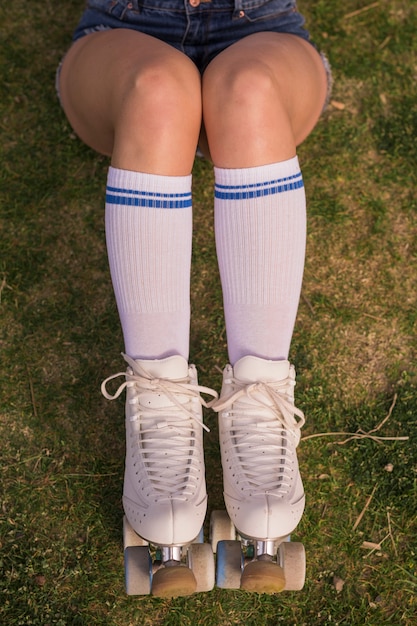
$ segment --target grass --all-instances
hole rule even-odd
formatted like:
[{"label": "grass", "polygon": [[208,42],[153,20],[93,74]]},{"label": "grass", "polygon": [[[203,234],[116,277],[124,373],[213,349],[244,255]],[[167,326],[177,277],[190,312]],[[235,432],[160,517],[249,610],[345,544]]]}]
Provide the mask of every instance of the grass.
[{"label": "grass", "polygon": [[[305,544],[309,558],[305,591],[273,597],[222,591],[172,601],[124,596],[120,498],[124,463],[123,401],[109,403],[99,394],[100,380],[121,368],[122,339],[110,285],[104,243],[103,206],[107,160],[93,153],[75,139],[57,103],[53,87],[55,69],[68,44],[84,2],[77,0],[56,4],[48,0],[16,1],[1,6],[0,89],[0,223],[2,234],[0,261],[1,346],[0,357],[1,515],[0,519],[1,577],[0,623],[10,625],[223,625],[408,625],[416,624],[417,537],[417,398],[416,355],[417,267],[416,136],[417,6],[404,0],[299,2],[316,41],[331,59],[335,80],[332,102],[312,136],[299,150],[308,196],[309,217],[308,252],[304,284],[291,355],[298,371],[297,401],[308,417],[299,454],[309,504],[296,534]],[[193,277],[192,361],[198,364],[202,383],[219,388],[217,368],[226,362],[226,347],[212,225],[212,173],[208,162],[195,162],[195,235]],[[206,440],[210,508],[222,507],[222,491],[215,416],[205,416],[212,430]],[[310,434],[371,431],[391,414],[377,435],[410,438],[406,441],[377,442],[356,438],[344,444],[344,435],[309,438]]]}]

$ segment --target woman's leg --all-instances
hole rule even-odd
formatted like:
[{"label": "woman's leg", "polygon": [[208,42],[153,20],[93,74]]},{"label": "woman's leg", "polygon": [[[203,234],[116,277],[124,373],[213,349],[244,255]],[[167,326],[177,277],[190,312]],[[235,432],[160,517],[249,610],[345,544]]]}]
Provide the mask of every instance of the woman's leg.
[{"label": "woman's leg", "polygon": [[112,163],[109,173],[106,200],[106,233],[111,273],[125,340],[125,351],[133,358],[161,358],[178,353],[188,360],[189,326],[189,287],[191,252],[192,211],[191,206],[191,172],[201,121],[201,90],[199,73],[186,56],[161,41],[134,31],[118,29],[89,35],[75,43],[66,56],[62,67],[60,86],[63,107],[73,128],[83,141],[98,151],[111,155]]},{"label": "woman's leg", "polygon": [[319,119],[325,102],[327,90],[327,78],[321,57],[310,43],[294,35],[271,33],[259,33],[244,39],[227,49],[215,58],[208,67],[203,78],[203,108],[204,120],[211,156],[215,166],[223,168],[242,168],[263,165],[285,160],[295,156],[296,148],[310,133]]},{"label": "woman's leg", "polygon": [[223,290],[229,353],[231,363],[248,354],[270,359],[287,359],[299,299],[304,263],[306,222],[304,186],[296,155],[296,147],[313,128],[319,117],[325,101],[327,89],[326,75],[320,56],[310,44],[295,36],[272,33],[261,33],[247,38],[227,49],[210,64],[203,78],[203,109],[205,128],[216,177],[215,203],[216,239]]},{"label": "woman's leg", "polygon": [[[295,373],[287,358],[297,311],[303,274],[306,232],[306,213],[304,187],[295,148],[311,131],[318,119],[326,98],[326,75],[320,57],[311,45],[296,36],[262,33],[247,38],[227,49],[209,65],[203,79],[203,115],[209,148],[215,167],[215,221],[216,243],[222,284],[230,365],[224,369],[221,397],[214,405],[220,415],[219,428],[224,480],[224,491],[227,510],[240,534],[258,540],[255,553],[272,555],[268,541],[282,539],[294,530],[302,516],[305,500],[296,451],[305,417],[294,405]],[[240,583],[245,589],[266,592],[283,590],[283,580],[273,562],[266,578],[264,560],[246,566]],[[303,587],[304,571],[301,557],[296,588]]]},{"label": "woman's leg", "polygon": [[[110,268],[124,335],[127,369],[125,380],[114,396],[108,393],[104,382],[101,390],[108,399],[116,398],[126,386],[126,459],[123,501],[126,518],[137,533],[149,542],[162,547],[162,558],[174,565],[181,553],[179,546],[190,543],[200,532],[206,511],[206,494],[202,434],[202,401],[195,368],[188,365],[190,304],[189,292],[192,226],[191,201],[191,173],[201,122],[201,87],[199,73],[187,57],[160,41],[129,30],[116,30],[89,35],[73,45],[63,63],[60,86],[63,106],[76,133],[91,147],[112,157],[106,192],[106,234]],[[197,581],[190,569],[171,567],[157,571],[152,578],[152,593],[158,595],[187,595],[196,591]],[[145,593],[150,590],[151,580],[144,572],[140,578],[127,555],[127,593]],[[126,532],[125,547],[131,547],[132,532]]]},{"label": "woman's leg", "polygon": [[200,75],[192,62],[183,54],[161,41],[138,32],[124,29],[118,29],[89,35],[77,41],[68,52],[64,60],[60,77],[61,100],[66,114],[75,131],[85,143],[97,151],[111,156],[113,167],[162,175],[181,176],[190,174],[195,154],[195,147],[201,123]]}]

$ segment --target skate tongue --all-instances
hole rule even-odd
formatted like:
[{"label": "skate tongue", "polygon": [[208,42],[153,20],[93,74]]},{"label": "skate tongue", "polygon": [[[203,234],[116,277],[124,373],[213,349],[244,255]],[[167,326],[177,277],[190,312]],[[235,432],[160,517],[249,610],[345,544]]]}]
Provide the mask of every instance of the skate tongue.
[{"label": "skate tongue", "polygon": [[290,365],[287,360],[277,361],[265,360],[258,357],[248,356],[240,359],[234,366],[234,378],[244,383],[263,382],[276,382],[288,378]]},{"label": "skate tongue", "polygon": [[188,375],[188,363],[181,355],[174,355],[161,360],[147,360],[137,359],[136,361],[142,369],[154,378],[160,378],[173,380],[186,378]]}]

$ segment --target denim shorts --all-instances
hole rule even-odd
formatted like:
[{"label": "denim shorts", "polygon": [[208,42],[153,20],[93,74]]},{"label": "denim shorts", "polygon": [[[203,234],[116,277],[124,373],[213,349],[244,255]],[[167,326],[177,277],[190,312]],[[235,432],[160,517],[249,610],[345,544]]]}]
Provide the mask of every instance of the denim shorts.
[{"label": "denim shorts", "polygon": [[74,33],[74,41],[90,33],[116,28],[126,28],[135,30],[160,39],[186,54],[196,65],[202,73],[213,58],[223,50],[248,35],[264,31],[293,34],[310,41],[309,33],[304,27],[304,19],[297,9],[295,0],[87,0],[87,7]]},{"label": "denim shorts", "polygon": [[[304,28],[304,19],[297,9],[296,0],[87,0],[87,6],[73,35],[73,41],[95,32],[121,28],[133,29],[164,41],[187,55],[196,65],[202,73],[213,58],[229,46],[252,34],[263,31],[292,34],[300,37],[314,45],[310,38],[309,32]],[[320,53],[327,77],[327,95],[323,110],[328,104],[332,87],[332,77],[330,65],[325,55]],[[56,91],[60,100],[59,85],[61,62],[56,73]]]}]

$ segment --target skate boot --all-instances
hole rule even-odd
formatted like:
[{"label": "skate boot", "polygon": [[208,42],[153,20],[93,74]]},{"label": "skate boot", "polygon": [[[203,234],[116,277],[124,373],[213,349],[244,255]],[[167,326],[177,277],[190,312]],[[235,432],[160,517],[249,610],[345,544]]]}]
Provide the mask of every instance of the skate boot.
[{"label": "skate boot", "polygon": [[220,398],[211,403],[211,407],[219,413],[219,432],[224,481],[224,497],[228,515],[220,511],[213,512],[211,520],[211,538],[213,549],[217,554],[217,585],[224,588],[240,588],[261,593],[273,593],[285,590],[297,590],[303,588],[305,576],[305,553],[302,544],[289,542],[290,533],[296,528],[303,514],[305,497],[297,460],[296,449],[300,439],[300,429],[304,422],[303,413],[294,406],[295,371],[288,361],[269,361],[247,355],[233,366],[227,365],[223,373],[223,384]]},{"label": "skate boot", "polygon": [[[180,356],[174,356],[159,360],[135,360],[123,355],[129,366],[126,372],[112,376],[102,383],[102,391],[106,398],[115,400],[126,388],[126,458],[123,503],[125,512],[124,527],[124,545],[126,590],[129,595],[142,595],[150,593],[162,597],[173,597],[213,589],[215,576],[213,552],[210,545],[202,543],[202,531],[207,505],[203,451],[203,429],[202,406],[208,406],[199,393],[217,396],[214,391],[198,385],[196,368]],[[127,377],[113,396],[106,391],[107,382],[121,375]]]}]

